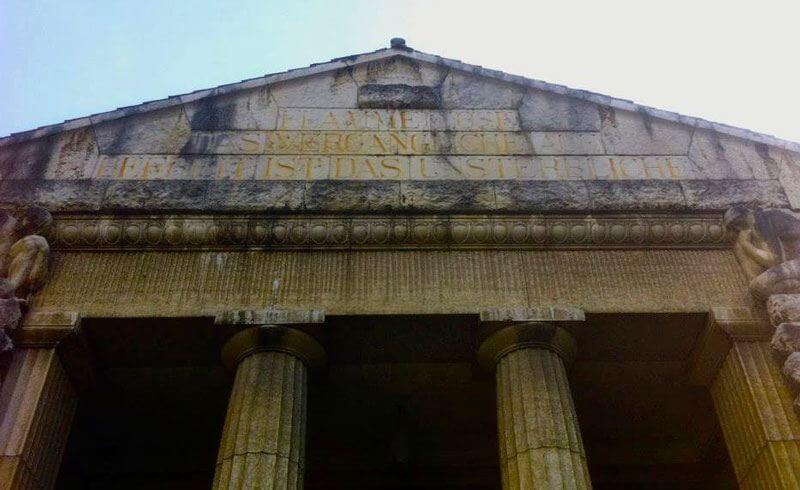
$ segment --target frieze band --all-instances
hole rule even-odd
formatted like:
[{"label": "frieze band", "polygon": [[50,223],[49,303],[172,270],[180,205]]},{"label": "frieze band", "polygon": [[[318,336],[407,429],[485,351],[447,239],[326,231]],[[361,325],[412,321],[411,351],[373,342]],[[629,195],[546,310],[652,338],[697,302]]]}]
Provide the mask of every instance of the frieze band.
[{"label": "frieze band", "polygon": [[634,217],[610,216],[444,216],[357,216],[349,217],[299,216],[243,216],[232,217],[208,216],[118,216],[112,217],[76,216],[61,216],[57,218],[49,238],[54,247],[61,250],[174,249],[317,249],[386,248],[395,249],[414,248],[642,248],[729,248],[729,236],[722,224],[721,216],[703,216],[655,215]]}]

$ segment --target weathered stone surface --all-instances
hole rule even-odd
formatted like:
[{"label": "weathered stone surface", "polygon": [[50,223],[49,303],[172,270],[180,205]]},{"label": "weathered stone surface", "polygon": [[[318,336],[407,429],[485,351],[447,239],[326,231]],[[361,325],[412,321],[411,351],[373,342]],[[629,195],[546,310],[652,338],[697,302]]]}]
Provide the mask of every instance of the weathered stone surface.
[{"label": "weathered stone surface", "polygon": [[238,367],[232,390],[218,454],[213,485],[214,490],[245,488],[258,488],[302,490],[304,480],[308,369],[298,357],[276,350],[266,352],[253,349],[255,353],[243,357]]},{"label": "weathered stone surface", "polygon": [[98,123],[94,127],[98,145],[101,153],[113,154],[126,153],[180,153],[189,138],[191,131],[188,120],[182,106],[178,106],[159,110],[144,114],[139,114]]},{"label": "weathered stone surface", "polygon": [[305,182],[299,181],[242,182],[232,181],[214,183],[208,190],[210,202],[219,202],[221,209],[228,209],[236,211],[259,212],[296,212],[303,209],[305,192]]},{"label": "weathered stone surface", "polygon": [[496,209],[503,211],[535,212],[542,211],[577,211],[589,209],[589,197],[585,183],[576,181],[562,182],[534,181],[525,182],[509,181],[499,181],[495,183]]},{"label": "weathered stone surface", "polygon": [[777,172],[779,181],[782,186],[792,208],[797,210],[800,209],[800,154],[795,153],[784,150],[770,149],[770,154],[777,165]]},{"label": "weathered stone surface", "polygon": [[651,210],[682,210],[686,208],[686,203],[681,187],[677,182],[663,181],[590,181],[586,182],[590,203],[590,208],[594,210],[640,210],[644,209]]},{"label": "weathered stone surface", "polygon": [[98,149],[93,131],[89,127],[50,137],[55,140],[51,156],[48,162],[45,178],[56,179],[77,179],[90,178],[98,157]]},{"label": "weathered stone surface", "polygon": [[185,103],[184,105],[192,130],[244,130],[248,129],[261,130],[270,130],[276,128],[277,106],[272,99],[268,88],[264,87],[235,93],[217,96],[211,96]]},{"label": "weathered stone surface", "polygon": [[534,90],[526,93],[518,109],[523,129],[533,131],[600,131],[600,118],[597,106],[591,103],[574,98]]},{"label": "weathered stone surface", "polygon": [[697,210],[725,210],[736,204],[745,204],[753,202],[766,206],[783,207],[788,204],[788,200],[777,180],[688,180],[680,182],[688,207]]},{"label": "weathered stone surface", "polygon": [[518,86],[512,85],[455,71],[449,73],[444,81],[442,91],[444,108],[517,108],[523,96],[523,90]]},{"label": "weathered stone surface", "polygon": [[416,86],[404,84],[368,84],[359,87],[358,96],[358,107],[363,108],[385,108],[408,109],[435,109],[440,108],[442,104],[440,87]]},{"label": "weathered stone surface", "polygon": [[359,65],[353,69],[353,77],[359,86],[366,84],[396,84],[440,86],[447,73],[442,67],[401,57],[392,58]]},{"label": "weathered stone surface", "polygon": [[509,109],[501,110],[492,110],[474,109],[441,111],[437,110],[352,109],[320,108],[283,108],[278,111],[277,129],[283,131],[291,130],[306,131],[519,131],[519,124],[517,112]]},{"label": "weathered stone surface", "polygon": [[220,183],[205,181],[150,181],[146,182],[130,181],[114,181],[109,183],[102,204],[102,209],[110,211],[141,210],[191,210],[203,208],[213,208],[219,206],[220,202],[213,199],[209,194],[209,189],[212,185]]},{"label": "weathered stone surface", "polygon": [[53,154],[55,143],[54,138],[50,137],[0,147],[0,180],[42,178],[46,171],[48,162]]},{"label": "weathered stone surface", "polygon": [[90,128],[84,128],[13,145],[0,147],[0,179],[20,179],[43,178],[75,179],[91,177],[91,171],[98,158],[98,151],[93,132]]},{"label": "weathered stone surface", "polygon": [[778,294],[770,296],[767,302],[767,310],[770,320],[773,325],[777,325],[788,322],[795,322],[800,321],[800,294]]},{"label": "weathered stone surface", "polygon": [[792,322],[790,323],[782,323],[777,326],[771,342],[771,346],[773,350],[784,355],[788,355],[793,352],[800,351],[800,323]]},{"label": "weathered stone surface", "polygon": [[606,150],[610,154],[633,155],[684,155],[688,153],[692,131],[692,127],[672,122],[654,118],[644,113],[637,113],[605,107],[601,111],[602,125],[601,129],[602,137]]},{"label": "weathered stone surface", "polygon": [[365,182],[361,181],[315,181],[306,183],[305,208],[310,211],[353,212],[388,211],[400,209],[400,183],[385,181],[378,182],[374,181]]},{"label": "weathered stone surface", "polygon": [[215,317],[215,325],[253,325],[257,326],[268,325],[303,324],[324,323],[325,319],[325,312],[322,310],[297,310],[275,309],[262,309],[258,310],[229,310],[218,313]]},{"label": "weathered stone surface", "polygon": [[422,181],[409,181],[400,183],[402,208],[418,211],[439,211],[464,212],[485,210],[494,208],[494,194],[493,187],[482,182],[456,181],[445,181],[430,182]]},{"label": "weathered stone surface", "polygon": [[[784,363],[783,370],[784,375],[796,384],[800,384],[800,352],[794,352],[789,355]],[[797,398],[794,403],[795,410],[800,410],[800,406]]]},{"label": "weathered stone surface", "polygon": [[6,180],[0,182],[0,204],[11,206],[36,206],[43,207],[53,212],[68,211],[91,211],[99,209],[106,188],[109,183],[89,180]]},{"label": "weathered stone surface", "polygon": [[768,269],[756,277],[750,282],[749,287],[750,292],[757,298],[764,300],[773,295],[782,294],[796,294],[800,293],[800,258],[795,258],[780,263]]},{"label": "weathered stone surface", "polygon": [[[503,356],[497,361],[496,382],[500,468],[503,488],[511,489],[558,488],[587,489],[592,488],[574,403],[568,388],[569,384],[563,359],[555,351],[542,348],[516,348]],[[538,407],[531,411],[526,407]]]},{"label": "weathered stone surface", "polygon": [[482,309],[479,313],[480,321],[484,323],[533,322],[535,321],[550,322],[569,321],[585,321],[585,314],[583,310],[577,307],[561,305],[554,306],[518,307],[497,307]]},{"label": "weathered stone surface", "polygon": [[603,155],[605,151],[600,137],[600,133],[596,132],[531,132],[530,136],[533,155]]},{"label": "weathered stone surface", "polygon": [[335,72],[316,75],[301,79],[289,81],[271,86],[272,97],[280,108],[297,107],[347,107],[352,108],[357,106],[357,86],[350,73],[346,70],[340,70]]},{"label": "weathered stone surface", "polygon": [[759,151],[755,143],[745,141],[707,129],[698,128],[694,133],[689,151],[689,155],[693,162],[699,166],[708,178],[725,179],[768,179],[777,177],[774,171],[775,162],[765,160],[766,152]]}]

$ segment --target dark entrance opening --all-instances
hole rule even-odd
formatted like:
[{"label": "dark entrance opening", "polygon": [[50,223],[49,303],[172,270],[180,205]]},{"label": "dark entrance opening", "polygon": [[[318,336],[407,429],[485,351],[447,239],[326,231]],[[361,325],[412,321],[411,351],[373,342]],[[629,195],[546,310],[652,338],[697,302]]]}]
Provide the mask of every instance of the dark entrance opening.
[{"label": "dark entrance opening", "polygon": [[200,322],[196,319],[85,320],[82,328],[95,358],[96,380],[94,387],[81,395],[56,489],[180,490],[211,488],[216,455],[232,381],[219,362],[219,340],[211,321]]},{"label": "dark entrance opening", "polygon": [[[499,489],[500,481],[493,375],[476,366],[478,319],[476,315],[429,315],[421,316],[331,316],[320,333],[329,358],[328,365],[312,374],[309,392],[305,487],[312,490],[376,488]],[[226,335],[209,322],[187,319],[87,320],[83,327],[96,362],[97,382],[81,399],[56,488],[63,489],[210,489],[232,378],[220,364],[219,351]],[[735,488],[735,479],[707,387],[690,385],[688,378],[693,349],[705,325],[705,314],[591,314],[574,332],[580,352],[568,371],[594,488]]]},{"label": "dark entrance opening", "polygon": [[498,460],[493,376],[480,370],[475,363],[477,316],[418,316],[331,317],[325,326],[329,365],[319,376],[315,376],[309,393],[308,468],[306,483],[307,489],[372,489],[376,488],[497,489],[500,481]]}]

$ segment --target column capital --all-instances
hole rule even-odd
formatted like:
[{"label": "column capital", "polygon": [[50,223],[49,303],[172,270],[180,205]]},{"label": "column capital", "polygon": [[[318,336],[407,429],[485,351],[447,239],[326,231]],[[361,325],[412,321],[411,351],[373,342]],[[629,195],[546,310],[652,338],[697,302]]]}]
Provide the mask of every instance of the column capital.
[{"label": "column capital", "polygon": [[567,330],[553,323],[543,322],[520,322],[508,325],[496,331],[483,341],[478,350],[478,359],[480,364],[487,369],[494,370],[501,358],[510,353],[522,349],[540,349],[552,351],[560,357],[567,364],[574,359],[577,352],[577,348],[574,338]]},{"label": "column capital", "polygon": [[327,360],[324,348],[311,336],[298,329],[282,325],[260,325],[247,328],[233,335],[225,344],[222,349],[222,361],[228,368],[235,369],[242,360],[250,355],[261,352],[282,352],[297,357],[309,368],[321,366]]},{"label": "column capital", "polygon": [[522,348],[546,349],[556,353],[564,362],[570,362],[574,359],[577,349],[573,337],[563,326],[575,324],[585,321],[584,311],[576,307],[564,305],[542,305],[525,307],[496,307],[483,309],[479,312],[481,324],[491,332],[483,341],[478,350],[478,358],[481,365],[488,369],[493,370],[500,358],[509,353]]},{"label": "column capital", "polygon": [[745,307],[714,307],[709,311],[706,325],[691,354],[689,368],[689,379],[691,384],[703,386],[710,386],[733,344],[739,342],[752,342],[769,341],[774,331],[764,313]]},{"label": "column capital", "polygon": [[82,317],[78,312],[32,310],[27,313],[23,319],[22,323],[13,336],[15,344],[20,348],[55,348],[65,340],[79,335]]}]

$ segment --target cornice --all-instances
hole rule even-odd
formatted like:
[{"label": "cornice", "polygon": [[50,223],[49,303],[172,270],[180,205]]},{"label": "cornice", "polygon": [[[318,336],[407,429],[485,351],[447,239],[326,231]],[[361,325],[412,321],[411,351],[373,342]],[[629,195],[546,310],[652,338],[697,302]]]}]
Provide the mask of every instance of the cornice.
[{"label": "cornice", "polygon": [[406,216],[234,215],[122,215],[112,216],[58,215],[47,238],[56,250],[196,250],[315,249],[558,249],[729,248],[729,238],[718,215],[582,215],[533,215],[501,216],[473,215],[451,216]]}]

